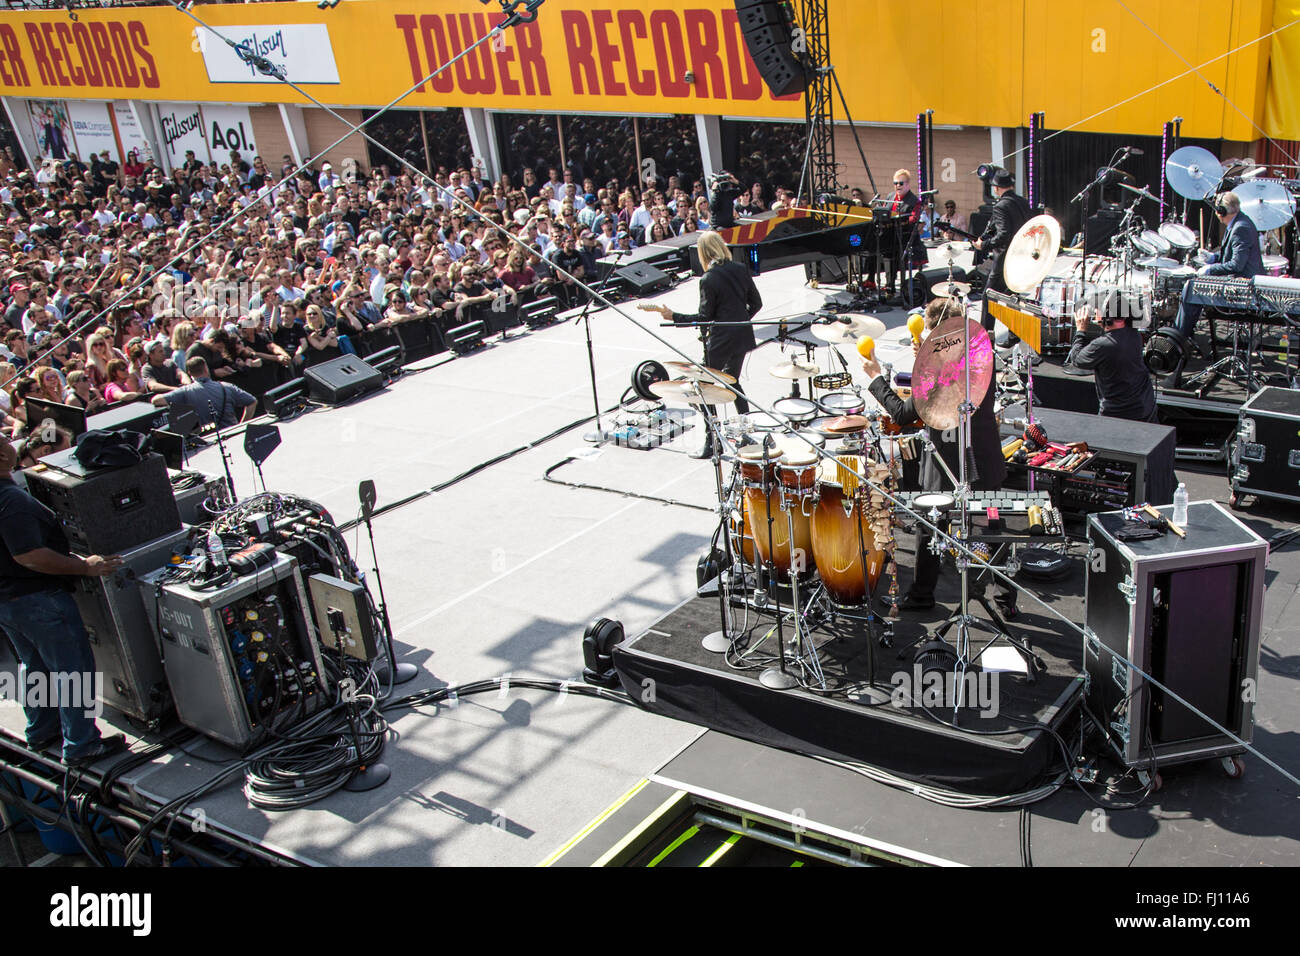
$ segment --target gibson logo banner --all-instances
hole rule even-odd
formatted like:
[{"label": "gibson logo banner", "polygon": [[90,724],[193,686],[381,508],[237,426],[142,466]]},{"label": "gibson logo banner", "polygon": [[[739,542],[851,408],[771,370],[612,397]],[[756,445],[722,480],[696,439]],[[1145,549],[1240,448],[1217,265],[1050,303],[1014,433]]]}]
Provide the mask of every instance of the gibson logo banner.
[{"label": "gibson logo banner", "polygon": [[209,80],[214,83],[280,83],[277,79],[259,72],[241,58],[221,36],[247,48],[283,68],[288,79],[300,84],[338,84],[339,78],[328,27],[320,24],[274,24],[218,27],[221,37],[199,27],[197,36]]}]

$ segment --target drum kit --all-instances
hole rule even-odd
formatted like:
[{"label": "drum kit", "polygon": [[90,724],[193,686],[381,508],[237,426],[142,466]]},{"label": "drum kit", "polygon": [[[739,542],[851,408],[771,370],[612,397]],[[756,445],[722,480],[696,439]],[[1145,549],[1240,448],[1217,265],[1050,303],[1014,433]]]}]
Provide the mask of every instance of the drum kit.
[{"label": "drum kit", "polygon": [[[875,684],[875,645],[891,646],[899,599],[894,530],[901,522],[898,516],[905,464],[917,461],[922,445],[933,447],[924,429],[908,434],[850,387],[829,391],[816,398],[785,396],[767,410],[718,421],[709,410],[736,394],[711,381],[712,369],[673,364],[681,378],[651,386],[663,400],[698,406],[716,435],[714,460],[722,547],[718,592],[721,629],[707,636],[702,645],[737,667],[762,668],[759,679],[767,688],[828,688],[817,641],[843,624],[867,630],[869,683]],[[913,397],[922,422],[935,429],[957,429],[963,450],[958,476],[947,470],[954,493],[927,497],[919,518],[955,521],[951,534],[960,541],[970,532],[964,503],[969,493],[964,450],[970,442],[969,417],[990,386],[994,368],[992,343],[980,324],[961,318],[942,323],[920,347],[913,373]],[[963,580],[963,601],[956,650],[957,665],[965,669],[979,657],[970,651],[967,599],[965,549],[957,549]],[[863,332],[882,332],[872,323],[853,319],[813,334],[828,344],[853,341]],[[800,382],[823,375],[814,363],[795,358],[773,368],[774,377]],[[757,642],[749,614],[763,611],[776,620]],[[745,626],[738,626],[736,608],[744,608]],[[887,615],[875,610],[883,591]]]}]

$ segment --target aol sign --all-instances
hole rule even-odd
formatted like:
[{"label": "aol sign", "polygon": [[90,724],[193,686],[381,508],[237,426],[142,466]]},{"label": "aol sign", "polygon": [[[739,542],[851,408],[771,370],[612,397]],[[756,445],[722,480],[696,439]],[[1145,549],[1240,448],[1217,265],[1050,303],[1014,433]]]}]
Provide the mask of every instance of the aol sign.
[{"label": "aol sign", "polygon": [[246,107],[222,107],[204,106],[203,111],[209,148],[215,160],[223,161],[230,151],[239,151],[244,158],[251,160],[256,151],[249,111]]}]

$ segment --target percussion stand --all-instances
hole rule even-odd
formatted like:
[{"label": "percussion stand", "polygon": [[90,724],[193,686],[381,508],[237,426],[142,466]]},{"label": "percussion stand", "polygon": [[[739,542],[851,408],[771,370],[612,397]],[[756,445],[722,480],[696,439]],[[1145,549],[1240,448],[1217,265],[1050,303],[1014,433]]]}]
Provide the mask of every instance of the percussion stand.
[{"label": "percussion stand", "polygon": [[[775,518],[772,514],[771,499],[773,491],[770,453],[774,443],[769,435],[763,438],[763,478],[761,486],[765,494],[765,508],[767,519],[768,556],[763,565],[767,590],[774,597],[779,660],[777,666],[769,667],[760,674],[760,684],[771,689],[786,690],[797,686],[798,682],[790,672],[787,663],[787,652],[783,628],[783,614],[780,598],[779,584],[773,559],[774,553],[774,542],[772,529]],[[793,539],[791,542],[793,558]]]},{"label": "percussion stand", "polygon": [[[735,637],[729,626],[730,592],[729,584],[734,560],[729,523],[729,498],[724,494],[722,476],[722,453],[723,435],[709,405],[703,403],[703,397],[700,393],[706,429],[714,436],[712,459],[714,467],[716,489],[718,498],[720,527],[723,538],[725,560],[718,577],[718,591],[721,629],[705,636],[701,643],[705,650],[714,653],[725,653],[733,644]],[[697,383],[697,394],[702,392]]]}]

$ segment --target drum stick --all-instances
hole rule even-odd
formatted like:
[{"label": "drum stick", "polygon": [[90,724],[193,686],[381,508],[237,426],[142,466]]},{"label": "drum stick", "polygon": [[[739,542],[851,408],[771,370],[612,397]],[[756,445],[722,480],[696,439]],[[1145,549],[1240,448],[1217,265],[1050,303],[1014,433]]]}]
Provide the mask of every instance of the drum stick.
[{"label": "drum stick", "polygon": [[1155,518],[1163,520],[1174,533],[1181,537],[1186,538],[1186,533],[1184,529],[1165,518],[1154,507],[1149,504],[1145,504],[1141,506],[1143,511]]}]

